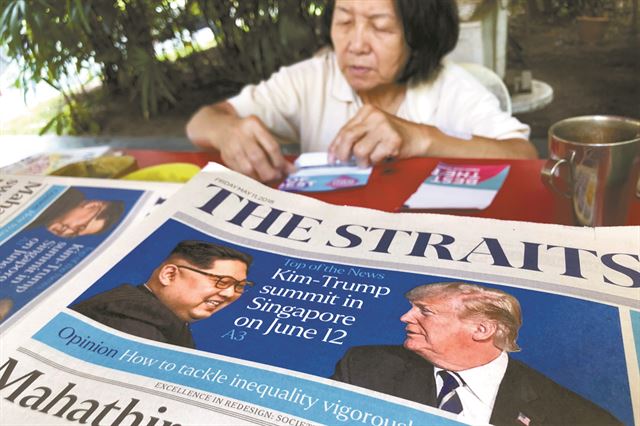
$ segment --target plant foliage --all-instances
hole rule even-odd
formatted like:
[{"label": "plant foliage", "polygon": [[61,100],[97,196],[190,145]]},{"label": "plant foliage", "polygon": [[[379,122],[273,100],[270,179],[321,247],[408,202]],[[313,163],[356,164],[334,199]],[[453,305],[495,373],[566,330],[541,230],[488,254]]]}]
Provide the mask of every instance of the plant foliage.
[{"label": "plant foliage", "polygon": [[563,18],[572,18],[578,16],[602,16],[616,8],[616,0],[512,0],[512,4],[517,5],[528,4],[530,9],[534,12],[543,13],[548,17]]},{"label": "plant foliage", "polygon": [[609,5],[612,2],[605,0],[576,0],[576,10],[578,15],[591,16],[603,16],[607,10]]},{"label": "plant foliage", "polygon": [[[268,76],[280,66],[307,57],[321,46],[326,35],[321,32],[322,14],[328,0],[26,0],[0,0],[0,42],[7,54],[19,63],[21,71],[17,84],[27,90],[30,84],[45,81],[60,91],[66,99],[66,109],[47,126],[60,132],[87,132],[96,124],[83,124],[91,114],[92,106],[82,102],[80,94],[86,89],[80,82],[86,82],[89,74],[98,78],[107,94],[123,93],[139,105],[142,116],[148,117],[175,103],[184,87],[196,87],[221,81],[253,82]],[[195,33],[207,27],[213,35],[213,46],[198,46]]]}]

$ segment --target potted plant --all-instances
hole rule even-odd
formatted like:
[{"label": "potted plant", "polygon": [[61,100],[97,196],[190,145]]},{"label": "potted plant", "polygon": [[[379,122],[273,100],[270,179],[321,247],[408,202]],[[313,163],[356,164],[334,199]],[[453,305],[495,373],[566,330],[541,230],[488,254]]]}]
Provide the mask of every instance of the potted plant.
[{"label": "potted plant", "polygon": [[582,42],[593,45],[601,42],[604,37],[605,32],[609,22],[609,19],[606,13],[607,0],[576,0],[577,24],[577,28],[579,37]]}]

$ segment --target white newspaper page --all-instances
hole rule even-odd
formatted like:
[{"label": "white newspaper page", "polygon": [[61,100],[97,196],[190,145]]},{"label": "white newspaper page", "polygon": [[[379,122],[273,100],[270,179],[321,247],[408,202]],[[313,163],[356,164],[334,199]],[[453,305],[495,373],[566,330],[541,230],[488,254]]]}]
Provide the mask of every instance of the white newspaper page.
[{"label": "white newspaper page", "polygon": [[0,424],[201,425],[254,424],[269,425],[350,424],[380,426],[475,424],[515,425],[558,424],[639,424],[638,337],[640,333],[640,229],[636,227],[594,229],[425,214],[393,214],[366,209],[329,205],[303,196],[277,191],[217,165],[210,165],[128,234],[109,245],[92,264],[73,277],[2,336],[0,352]]}]

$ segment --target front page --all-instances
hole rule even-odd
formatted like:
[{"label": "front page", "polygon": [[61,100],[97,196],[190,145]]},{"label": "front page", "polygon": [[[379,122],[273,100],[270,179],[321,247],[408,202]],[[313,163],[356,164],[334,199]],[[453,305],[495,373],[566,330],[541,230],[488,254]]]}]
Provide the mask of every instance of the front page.
[{"label": "front page", "polygon": [[159,201],[168,197],[179,188],[177,184],[119,181],[104,179],[91,179],[44,176],[22,176],[2,174],[0,178],[0,331],[4,330],[20,318],[25,311],[39,301],[56,285],[95,260],[104,248],[120,237],[127,228],[145,216]]},{"label": "front page", "polygon": [[[592,229],[424,214],[390,214],[366,209],[336,206],[271,189],[217,165],[210,165],[123,239],[118,239],[88,268],[73,277],[43,305],[36,306],[21,324],[3,333],[0,367],[1,424],[256,424],[291,425],[324,424],[407,425],[472,423],[511,424],[639,424],[638,336],[640,328],[640,228],[634,227]],[[463,379],[458,394],[464,408],[458,415],[438,408],[435,395],[441,391],[438,369],[452,363],[456,353],[447,344],[456,332],[469,334],[482,349],[455,361],[464,362],[500,345],[487,337],[499,321],[479,322],[477,330],[464,330],[473,320],[450,318],[437,327],[432,325],[450,313],[438,303],[425,305],[413,292],[461,282],[488,294],[504,294],[522,309],[522,327],[515,326],[519,351],[504,351],[492,362],[500,372],[497,380],[469,369],[453,368]],[[210,273],[174,254],[177,247],[211,244],[250,256],[247,279],[255,283],[249,288],[233,260],[213,264],[231,283],[197,300],[198,307],[187,311],[197,318],[184,327],[179,304],[188,304],[186,287],[168,302],[160,295],[179,278],[195,287]],[[168,305],[177,316],[159,315]],[[497,381],[492,388],[478,376]],[[234,294],[234,285],[246,289]],[[462,329],[450,330],[452,321]]]}]

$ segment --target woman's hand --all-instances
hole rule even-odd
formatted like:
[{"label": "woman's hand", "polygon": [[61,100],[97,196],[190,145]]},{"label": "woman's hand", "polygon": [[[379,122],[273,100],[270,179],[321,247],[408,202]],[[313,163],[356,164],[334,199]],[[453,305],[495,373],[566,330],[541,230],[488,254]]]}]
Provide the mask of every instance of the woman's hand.
[{"label": "woman's hand", "polygon": [[219,144],[219,149],[223,162],[232,169],[261,181],[266,182],[282,179],[288,174],[294,171],[294,166],[283,157],[279,144],[260,119],[254,116],[239,118],[230,124],[228,130],[228,138]]},{"label": "woman's hand", "polygon": [[462,139],[447,134],[433,126],[411,122],[400,118],[367,104],[361,108],[356,115],[343,126],[329,147],[329,161],[349,161],[353,155],[359,167],[367,167],[388,159],[419,157],[479,158],[526,159],[537,158],[536,148],[525,138],[517,138],[498,140],[473,135],[468,139]]},{"label": "woman's hand", "polygon": [[214,149],[218,150],[224,163],[230,168],[260,181],[267,182],[281,179],[295,170],[294,166],[284,158],[278,142],[260,119],[254,116],[240,118],[228,102],[218,104],[201,108],[192,118],[187,125],[187,134],[194,144],[201,148],[209,150]]},{"label": "woman's hand", "polygon": [[385,112],[373,106],[366,104],[360,109],[356,115],[343,126],[329,147],[329,161],[348,161],[353,155],[359,167],[367,167],[391,158],[405,158],[426,155],[426,142],[423,137],[421,126]]}]

